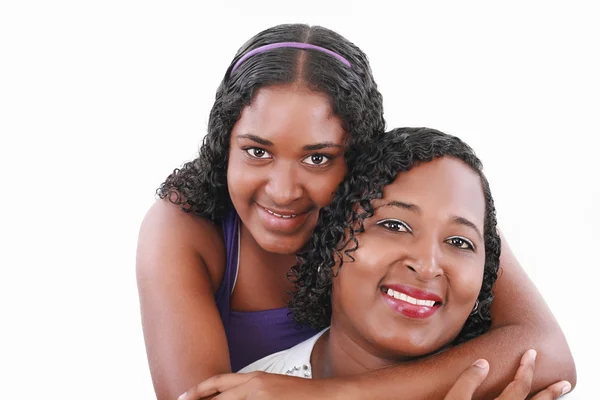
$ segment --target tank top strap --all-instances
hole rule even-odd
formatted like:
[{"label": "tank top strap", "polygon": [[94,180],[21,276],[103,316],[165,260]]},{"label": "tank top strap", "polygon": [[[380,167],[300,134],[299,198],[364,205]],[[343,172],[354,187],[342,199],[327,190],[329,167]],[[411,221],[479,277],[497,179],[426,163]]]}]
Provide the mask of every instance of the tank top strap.
[{"label": "tank top strap", "polygon": [[228,331],[230,306],[230,298],[236,283],[239,263],[239,218],[234,209],[226,214],[222,222],[222,227],[226,252],[226,264],[222,282],[215,295],[215,300],[224,325],[226,332]]}]

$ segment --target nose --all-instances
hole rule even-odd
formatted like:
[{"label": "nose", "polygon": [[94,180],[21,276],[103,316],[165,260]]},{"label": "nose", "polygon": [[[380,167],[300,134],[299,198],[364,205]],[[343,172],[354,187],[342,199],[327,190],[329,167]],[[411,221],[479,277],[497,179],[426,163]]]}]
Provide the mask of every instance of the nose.
[{"label": "nose", "polygon": [[299,177],[295,167],[291,162],[280,161],[271,168],[265,190],[266,194],[271,198],[275,205],[286,206],[301,198],[304,192],[302,183],[299,181]]},{"label": "nose", "polygon": [[417,279],[424,281],[428,281],[436,278],[442,276],[443,270],[441,266],[440,257],[441,257],[439,245],[434,238],[421,238],[414,242],[409,251],[409,256],[404,259],[404,264],[412,273],[416,275]]}]

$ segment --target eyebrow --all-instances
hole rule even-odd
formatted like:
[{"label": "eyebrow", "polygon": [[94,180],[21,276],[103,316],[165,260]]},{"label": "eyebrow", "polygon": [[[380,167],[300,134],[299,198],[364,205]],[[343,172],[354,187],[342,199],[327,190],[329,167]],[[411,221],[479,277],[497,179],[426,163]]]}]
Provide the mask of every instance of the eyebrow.
[{"label": "eyebrow", "polygon": [[392,201],[375,208],[377,209],[383,207],[389,206],[401,208],[410,211],[420,214],[421,213],[421,209],[416,205],[411,203],[407,203],[399,201]]},{"label": "eyebrow", "polygon": [[[450,217],[451,221],[455,224],[462,225],[470,228],[474,230],[482,241],[483,239],[483,235],[474,223],[467,219],[463,217],[455,216],[454,215]],[[421,209],[416,205],[411,203],[407,203],[400,201],[392,201],[376,208],[376,209],[387,206],[391,206],[401,208],[419,214],[421,213]]]},{"label": "eyebrow", "polygon": [[252,134],[242,134],[237,136],[237,139],[248,139],[253,141],[264,146],[273,146],[273,142],[272,142],[268,140]]},{"label": "eyebrow", "polygon": [[480,231],[474,223],[463,217],[455,216],[451,216],[451,219],[453,223],[460,225],[466,226],[474,230],[478,235],[481,240],[483,240],[483,237]]},{"label": "eyebrow", "polygon": [[319,143],[315,144],[307,145],[303,147],[303,150],[310,151],[323,149],[328,148],[345,148],[345,146],[341,144],[337,144],[332,142],[322,142],[324,143]]},{"label": "eyebrow", "polygon": [[[321,143],[312,144],[303,146],[303,150],[307,151],[311,151],[323,149],[328,148],[345,148],[345,146],[341,144],[337,144],[332,142],[323,142]],[[248,139],[253,141],[264,146],[273,146],[274,144],[272,141],[265,139],[253,134],[242,134],[237,136],[238,139]]]}]

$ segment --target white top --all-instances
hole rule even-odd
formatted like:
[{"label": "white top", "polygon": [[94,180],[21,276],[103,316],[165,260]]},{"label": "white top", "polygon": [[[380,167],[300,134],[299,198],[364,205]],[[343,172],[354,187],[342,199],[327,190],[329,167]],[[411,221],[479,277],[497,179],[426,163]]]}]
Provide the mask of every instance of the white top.
[{"label": "white top", "polygon": [[321,332],[289,349],[272,354],[256,361],[238,371],[240,373],[246,373],[256,371],[262,371],[271,373],[288,375],[312,379],[312,370],[310,362],[312,351],[317,340],[329,328],[325,328]]}]

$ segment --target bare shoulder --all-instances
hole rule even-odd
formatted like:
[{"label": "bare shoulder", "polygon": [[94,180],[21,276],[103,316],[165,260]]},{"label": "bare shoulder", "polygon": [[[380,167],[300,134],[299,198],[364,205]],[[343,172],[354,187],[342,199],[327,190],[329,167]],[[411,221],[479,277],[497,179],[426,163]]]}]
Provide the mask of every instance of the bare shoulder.
[{"label": "bare shoulder", "polygon": [[137,263],[138,275],[152,272],[156,269],[167,269],[171,272],[180,272],[186,275],[195,271],[183,271],[180,269],[205,269],[199,274],[208,273],[211,286],[215,292],[222,281],[225,265],[225,247],[220,225],[214,223],[207,219],[182,211],[180,207],[165,200],[158,199],[150,208],[144,218],[139,233],[137,255]]},{"label": "bare shoulder", "polygon": [[180,210],[178,206],[163,200],[157,200],[150,208],[142,222],[139,234],[136,262],[136,273],[144,337],[151,373],[158,399],[174,398],[186,388],[213,375],[230,371],[227,340],[214,295],[221,283],[225,267],[225,248],[219,225]]}]

